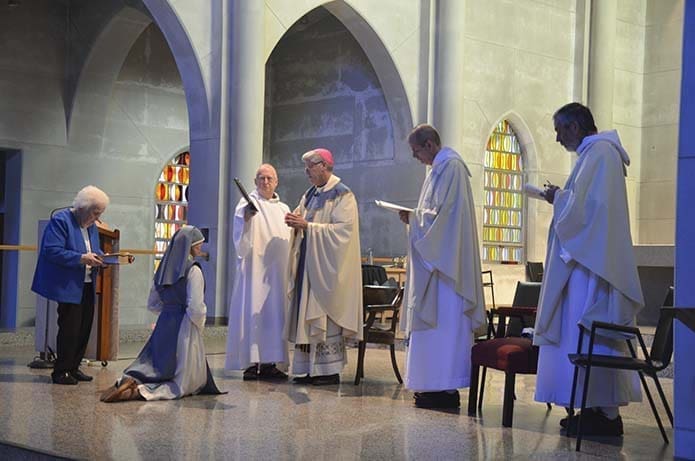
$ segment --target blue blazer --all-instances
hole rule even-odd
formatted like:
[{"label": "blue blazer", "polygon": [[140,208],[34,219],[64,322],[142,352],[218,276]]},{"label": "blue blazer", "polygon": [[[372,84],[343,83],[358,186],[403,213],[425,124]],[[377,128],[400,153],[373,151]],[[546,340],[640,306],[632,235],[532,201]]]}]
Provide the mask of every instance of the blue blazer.
[{"label": "blue blazer", "polygon": [[[65,209],[55,213],[44,230],[31,290],[42,296],[60,303],[80,304],[82,297],[85,274],[85,265],[80,263],[81,255],[86,253],[87,249],[77,220],[70,209]],[[93,253],[103,254],[99,246],[98,229],[93,223],[87,230],[91,247]],[[98,268],[92,268],[92,277],[94,281]]]}]

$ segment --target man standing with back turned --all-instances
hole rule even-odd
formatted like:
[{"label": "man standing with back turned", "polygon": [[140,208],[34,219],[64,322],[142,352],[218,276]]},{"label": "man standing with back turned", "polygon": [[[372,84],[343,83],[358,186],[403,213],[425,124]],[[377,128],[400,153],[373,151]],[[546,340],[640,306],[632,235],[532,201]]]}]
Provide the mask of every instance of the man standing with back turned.
[{"label": "man standing with back turned", "polygon": [[[590,109],[578,103],[570,103],[559,109],[553,116],[557,141],[568,151],[578,153],[578,159],[563,189],[549,184],[544,193],[546,200],[553,205],[553,218],[550,225],[544,275],[535,327],[534,342],[540,349],[535,400],[569,407],[574,367],[568,360],[568,354],[575,353],[579,334],[578,324],[590,329],[593,320],[634,326],[636,314],[644,305],[633,252],[629,223],[625,176],[629,158],[614,130],[598,133]],[[642,399],[637,372],[593,367],[591,372],[589,398],[583,426],[585,435],[620,436],[624,427],[617,408]],[[609,355],[627,355],[625,338],[608,336],[606,330],[599,330],[593,353]],[[576,432],[576,417],[570,421],[566,418],[560,422],[571,434]],[[581,403],[584,375],[580,369],[576,401]],[[588,337],[582,342],[586,352],[589,342]]]},{"label": "man standing with back turned", "polygon": [[468,169],[460,155],[449,147],[442,147],[439,135],[434,127],[423,124],[414,128],[408,138],[413,156],[423,163],[432,167],[423,183],[417,207],[413,212],[400,211],[400,219],[409,226],[409,261],[404,305],[405,311],[401,318],[401,325],[409,342],[405,381],[406,387],[415,391],[415,406],[422,408],[457,408],[461,405],[458,389],[470,386],[471,349],[473,342],[473,331],[484,323],[485,319],[477,228]]}]

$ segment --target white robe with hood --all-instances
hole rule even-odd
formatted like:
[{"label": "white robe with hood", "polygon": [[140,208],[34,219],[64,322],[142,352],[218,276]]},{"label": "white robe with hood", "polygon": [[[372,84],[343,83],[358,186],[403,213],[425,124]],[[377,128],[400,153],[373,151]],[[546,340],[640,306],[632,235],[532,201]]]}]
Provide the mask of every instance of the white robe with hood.
[{"label": "white robe with hood", "polygon": [[485,316],[477,226],[468,169],[459,154],[444,146],[436,155],[430,171],[423,184],[417,208],[410,214],[408,271],[401,326],[409,340],[405,379],[406,387],[415,391],[439,391],[467,387],[470,383],[470,352],[473,342],[473,331],[485,322]]},{"label": "white robe with hood", "polygon": [[[625,166],[629,164],[629,158],[621,144],[616,131],[612,130],[585,137],[577,150],[579,157],[563,189],[556,192],[553,207],[553,219],[550,226],[544,276],[535,327],[534,344],[541,346],[535,400],[569,406],[573,369],[568,359],[568,353],[575,353],[579,334],[578,324],[590,329],[593,320],[635,326],[635,315],[644,304],[634,256],[630,231],[625,180]],[[638,376],[633,372],[593,368],[591,373],[588,407],[614,407],[641,400]],[[599,330],[600,337],[595,347],[596,354],[625,355],[627,350],[624,336]],[[583,369],[580,377],[575,405],[580,403],[583,378]],[[588,337],[584,337],[584,348],[588,347]]]},{"label": "white robe with hood", "polygon": [[285,214],[289,212],[289,208],[276,194],[270,199],[265,199],[255,190],[249,194],[259,211],[246,222],[243,218],[247,202],[243,197],[236,206],[233,225],[233,240],[237,256],[236,276],[229,311],[229,322],[225,369],[230,370],[243,370],[253,363],[288,363],[288,344],[284,337],[285,317],[287,306],[287,267],[289,256],[290,230],[284,221]]}]

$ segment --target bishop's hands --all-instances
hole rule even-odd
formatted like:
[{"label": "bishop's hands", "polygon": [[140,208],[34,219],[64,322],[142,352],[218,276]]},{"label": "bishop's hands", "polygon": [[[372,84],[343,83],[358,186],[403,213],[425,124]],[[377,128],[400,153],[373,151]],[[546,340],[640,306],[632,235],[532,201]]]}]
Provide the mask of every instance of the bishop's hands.
[{"label": "bishop's hands", "polygon": [[296,229],[306,230],[308,227],[308,223],[300,214],[290,213],[285,214],[285,224],[289,227]]},{"label": "bishop's hands", "polygon": [[409,211],[401,210],[397,213],[399,213],[399,217],[402,222],[406,224],[409,224],[409,217],[410,213]]}]

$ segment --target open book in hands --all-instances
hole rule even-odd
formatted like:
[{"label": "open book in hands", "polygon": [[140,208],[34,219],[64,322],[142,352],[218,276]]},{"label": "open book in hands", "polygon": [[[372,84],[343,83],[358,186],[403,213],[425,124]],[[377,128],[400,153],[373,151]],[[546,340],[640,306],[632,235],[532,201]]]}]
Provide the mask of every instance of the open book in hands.
[{"label": "open book in hands", "polygon": [[254,213],[259,211],[258,209],[252,200],[241,182],[238,178],[234,178],[234,181],[241,194],[246,201],[247,201],[247,205],[249,210]]},{"label": "open book in hands", "polygon": [[541,200],[545,200],[544,189],[539,188],[529,183],[525,183],[523,187],[523,191],[528,197]]},{"label": "open book in hands", "polygon": [[395,212],[404,211],[409,212],[413,212],[413,210],[414,209],[405,207],[389,202],[379,200],[375,200],[375,204],[378,206],[391,211]]}]

